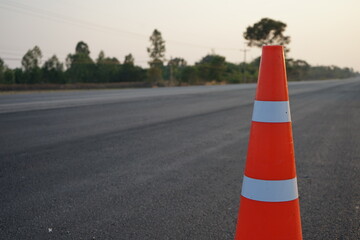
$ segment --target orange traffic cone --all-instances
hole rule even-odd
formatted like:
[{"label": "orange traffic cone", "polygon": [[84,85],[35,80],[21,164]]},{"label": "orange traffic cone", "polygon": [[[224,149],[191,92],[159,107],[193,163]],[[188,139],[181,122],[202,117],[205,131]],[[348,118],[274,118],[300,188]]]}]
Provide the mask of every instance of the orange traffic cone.
[{"label": "orange traffic cone", "polygon": [[255,239],[294,240],[302,239],[301,223],[299,205],[293,143],[292,130],[284,55],[282,46],[263,46],[262,55],[255,102],[254,106],[246,164],[241,196],[235,240],[251,240]]}]

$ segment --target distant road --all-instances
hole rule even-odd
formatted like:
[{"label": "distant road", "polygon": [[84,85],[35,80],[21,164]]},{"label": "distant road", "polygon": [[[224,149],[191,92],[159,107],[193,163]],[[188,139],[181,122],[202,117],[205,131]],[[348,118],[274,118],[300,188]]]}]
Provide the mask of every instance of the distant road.
[{"label": "distant road", "polygon": [[[0,239],[217,239],[233,239],[240,195],[255,88],[255,84],[145,89],[49,92],[0,95]],[[304,239],[360,239],[360,78],[356,79],[289,83],[290,97]]]}]

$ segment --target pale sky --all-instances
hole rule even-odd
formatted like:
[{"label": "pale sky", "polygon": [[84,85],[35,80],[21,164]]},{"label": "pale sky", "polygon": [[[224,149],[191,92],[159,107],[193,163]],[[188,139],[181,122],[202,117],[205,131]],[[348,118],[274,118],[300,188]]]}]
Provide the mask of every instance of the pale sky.
[{"label": "pale sky", "polygon": [[[166,58],[183,57],[190,65],[212,52],[225,56],[227,61],[235,63],[243,62],[243,53],[239,50],[244,48],[243,33],[247,27],[265,17],[281,21],[287,24],[285,35],[291,36],[290,51],[288,57],[305,60],[312,65],[336,65],[342,67],[350,67],[360,72],[360,0],[250,0],[246,1],[236,0],[125,0],[0,0],[0,56],[11,68],[20,66],[22,56],[37,44],[43,52],[43,62],[55,53],[63,62],[68,53],[73,53],[77,42],[84,41],[89,45],[92,58],[96,59],[100,51],[104,50],[106,56],[116,57],[122,62],[125,55],[132,53],[137,65],[146,66],[149,59],[146,49],[150,44],[149,37],[155,28],[161,32],[166,44]],[[260,55],[260,50],[254,47],[247,54],[247,62]]]}]

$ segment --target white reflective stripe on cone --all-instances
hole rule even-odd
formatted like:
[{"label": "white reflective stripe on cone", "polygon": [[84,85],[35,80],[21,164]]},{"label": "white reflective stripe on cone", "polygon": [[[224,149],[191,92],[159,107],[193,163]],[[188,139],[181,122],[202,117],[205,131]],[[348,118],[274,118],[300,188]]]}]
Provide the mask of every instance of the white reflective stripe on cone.
[{"label": "white reflective stripe on cone", "polygon": [[249,199],[266,202],[282,202],[294,200],[298,198],[297,178],[290,179],[286,180],[263,180],[255,179],[244,176],[241,195]]},{"label": "white reflective stripe on cone", "polygon": [[254,104],[254,108],[252,118],[253,121],[260,122],[291,122],[290,110],[289,101],[259,101],[255,100]]}]

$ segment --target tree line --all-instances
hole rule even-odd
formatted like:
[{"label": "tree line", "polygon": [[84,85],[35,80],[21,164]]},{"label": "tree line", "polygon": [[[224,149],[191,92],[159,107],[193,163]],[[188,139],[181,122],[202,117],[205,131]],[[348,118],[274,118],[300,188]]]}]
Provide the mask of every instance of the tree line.
[{"label": "tree line", "polygon": [[[135,60],[131,53],[125,56],[121,63],[116,57],[107,57],[102,50],[94,61],[90,56],[90,48],[85,42],[81,41],[76,44],[74,53],[68,54],[65,63],[60,62],[55,54],[42,64],[42,50],[37,46],[27,51],[23,57],[21,62],[22,68],[9,69],[0,57],[0,84],[46,84],[93,83],[116,83],[143,82],[151,85],[164,86],[197,85],[210,83],[243,83],[256,82],[259,68],[260,56],[249,63],[244,62],[237,64],[228,62],[225,57],[217,54],[208,54],[192,65],[188,65],[185,59],[178,57],[166,60],[165,55],[166,50],[165,41],[162,37],[161,32],[155,29],[149,38],[151,47],[146,48],[150,59],[148,68],[143,68],[134,64]],[[248,27],[244,33],[244,37],[248,42],[248,46],[261,47],[268,44],[276,44],[285,46],[286,54],[290,51],[287,46],[290,42],[290,37],[284,35],[286,24],[272,19],[264,18],[252,26]],[[299,80],[348,78],[358,74],[350,68],[341,68],[334,66],[312,66],[305,61],[287,58],[286,62],[288,79],[297,81]]]}]

